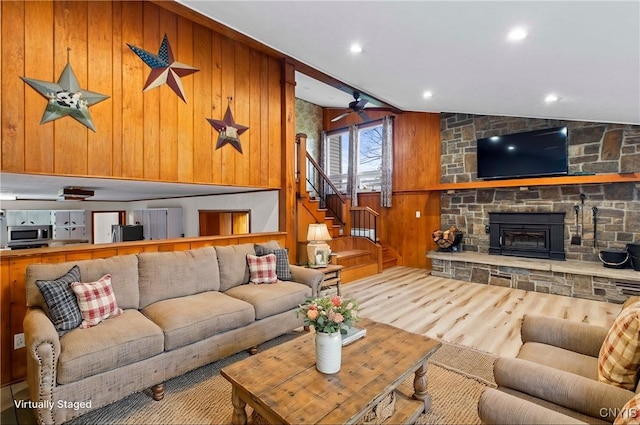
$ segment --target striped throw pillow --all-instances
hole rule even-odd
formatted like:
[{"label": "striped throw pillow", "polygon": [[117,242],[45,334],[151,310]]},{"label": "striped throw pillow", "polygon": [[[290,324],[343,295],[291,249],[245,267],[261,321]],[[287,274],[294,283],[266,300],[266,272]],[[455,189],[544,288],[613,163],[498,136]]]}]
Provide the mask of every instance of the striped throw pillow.
[{"label": "striped throw pillow", "polygon": [[118,307],[111,283],[111,275],[107,274],[97,281],[88,283],[78,282],[74,282],[71,286],[76,296],[83,320],[79,328],[88,328],[96,325],[107,318],[118,316],[123,313],[122,309]]},{"label": "striped throw pillow", "polygon": [[640,366],[640,309],[637,305],[622,310],[609,331],[600,350],[598,362],[598,374],[599,381],[630,390],[635,392],[637,371]]}]

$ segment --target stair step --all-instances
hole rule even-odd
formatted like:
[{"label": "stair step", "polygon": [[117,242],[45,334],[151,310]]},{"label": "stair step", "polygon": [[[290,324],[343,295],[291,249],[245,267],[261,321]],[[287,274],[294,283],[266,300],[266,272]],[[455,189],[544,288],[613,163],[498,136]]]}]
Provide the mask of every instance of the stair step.
[{"label": "stair step", "polygon": [[362,278],[374,275],[378,273],[378,266],[377,262],[370,261],[364,263],[348,266],[342,269],[341,274],[341,284],[345,284]]},{"label": "stair step", "polygon": [[384,258],[383,256],[383,270],[397,265],[397,258],[395,257],[390,257]]},{"label": "stair step", "polygon": [[342,265],[346,267],[355,266],[360,264],[367,263],[371,261],[371,252],[367,250],[361,250],[356,249],[352,250],[348,250],[340,251],[335,252],[337,258],[336,259],[337,264]]}]

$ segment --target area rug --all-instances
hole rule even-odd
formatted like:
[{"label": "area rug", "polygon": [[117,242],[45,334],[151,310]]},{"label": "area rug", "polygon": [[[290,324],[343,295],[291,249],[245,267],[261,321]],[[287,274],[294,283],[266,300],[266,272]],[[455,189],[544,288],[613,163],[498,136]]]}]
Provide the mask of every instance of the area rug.
[{"label": "area rug", "polygon": [[[232,410],[231,401],[231,386],[219,373],[221,368],[249,356],[247,352],[242,352],[165,382],[165,398],[160,402],[152,401],[150,390],[134,394],[124,399],[82,416],[68,423],[72,425],[89,424],[225,424],[230,423]],[[477,411],[477,404],[481,393],[488,386],[495,386],[493,379],[493,364],[497,357],[493,355],[454,344],[443,343],[442,347],[431,357],[427,368],[428,390],[432,398],[432,407],[429,412],[420,416],[416,423],[425,425],[446,424],[481,424]],[[293,332],[262,345],[260,349],[266,349],[296,337],[299,333]],[[413,378],[411,377],[402,384],[400,389],[407,394],[412,394]]]}]

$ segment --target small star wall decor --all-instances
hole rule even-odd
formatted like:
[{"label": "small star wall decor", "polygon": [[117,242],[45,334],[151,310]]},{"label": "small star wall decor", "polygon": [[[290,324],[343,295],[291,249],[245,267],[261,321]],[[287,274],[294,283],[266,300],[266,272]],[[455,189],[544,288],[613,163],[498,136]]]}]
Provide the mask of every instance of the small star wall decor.
[{"label": "small star wall decor", "polygon": [[216,146],[216,150],[227,144],[230,144],[242,154],[243,153],[239,138],[240,135],[250,128],[242,125],[240,125],[235,123],[229,105],[223,119],[224,120],[216,120],[207,118],[207,120],[219,133],[219,135]]},{"label": "small star wall decor", "polygon": [[22,77],[20,77],[23,81],[39,92],[42,96],[48,99],[48,103],[42,118],[41,124],[61,118],[68,115],[84,125],[92,131],[96,131],[88,108],[93,105],[109,98],[109,96],[81,89],[76,76],[69,62],[68,62],[59,78],[57,83],[49,82]]},{"label": "small star wall decor", "polygon": [[176,61],[174,56],[166,34],[165,35],[157,55],[127,43],[127,45],[152,69],[143,88],[143,92],[160,86],[166,84],[186,103],[181,77],[188,76],[200,70],[193,67]]}]

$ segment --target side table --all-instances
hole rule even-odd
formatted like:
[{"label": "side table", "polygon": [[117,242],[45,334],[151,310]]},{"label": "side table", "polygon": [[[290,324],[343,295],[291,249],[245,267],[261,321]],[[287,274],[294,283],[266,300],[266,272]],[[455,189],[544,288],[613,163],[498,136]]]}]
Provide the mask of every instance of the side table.
[{"label": "side table", "polygon": [[323,296],[329,295],[337,293],[338,296],[341,296],[341,271],[344,266],[342,265],[336,265],[330,264],[325,267],[316,268],[314,269],[324,273],[324,279],[320,289],[320,295]]}]

